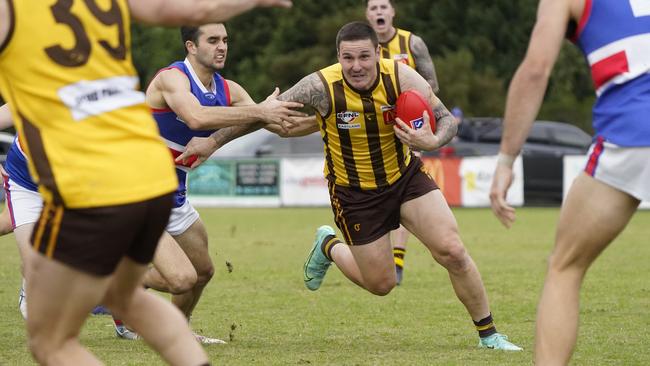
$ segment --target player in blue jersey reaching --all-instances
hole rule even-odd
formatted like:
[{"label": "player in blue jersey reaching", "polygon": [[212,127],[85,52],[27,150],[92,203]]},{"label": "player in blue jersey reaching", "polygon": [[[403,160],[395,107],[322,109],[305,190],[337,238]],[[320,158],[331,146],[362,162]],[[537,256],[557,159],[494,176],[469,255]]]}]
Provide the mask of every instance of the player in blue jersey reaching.
[{"label": "player in blue jersey reaching", "polygon": [[579,318],[579,297],[581,284],[588,268],[598,256],[623,230],[636,210],[641,200],[650,200],[650,121],[647,117],[650,113],[650,9],[645,2],[632,0],[541,0],[526,56],[516,72],[509,89],[505,113],[503,137],[490,195],[494,214],[508,228],[515,221],[515,210],[506,203],[505,198],[513,177],[512,165],[523,144],[541,105],[553,66],[556,61],[565,36],[569,36],[585,55],[590,67],[597,96],[593,111],[594,140],[584,172],[574,181],[561,209],[554,249],[549,259],[548,270],[538,309],[535,346],[535,365],[564,365],[568,363],[576,343]]},{"label": "player in blue jersey reaching", "polygon": [[[232,138],[254,131],[268,124],[286,125],[290,118],[305,115],[291,108],[300,108],[303,104],[277,101],[277,90],[262,103],[256,104],[245,90],[234,81],[225,79],[217,72],[225,67],[228,49],[228,34],[224,24],[217,23],[194,27],[181,27],[181,34],[187,55],[185,60],[173,63],[159,72],[151,82],[146,92],[146,101],[152,110],[163,139],[175,157],[183,153],[188,142],[194,137],[208,137],[217,129],[230,128]],[[164,264],[161,268],[172,270],[188,259],[195,271],[195,279],[189,289],[182,292],[174,291],[164,273],[157,270],[150,270],[145,277],[145,284],[155,289],[173,293],[172,301],[189,319],[204,289],[214,272],[208,249],[208,238],[206,229],[197,212],[186,199],[188,174],[193,164],[191,160],[184,163],[178,162],[175,169],[180,183],[174,195],[174,206],[166,231],[169,235],[163,237],[166,246],[180,248],[186,255],[180,256],[173,251],[157,252],[157,261]],[[205,337],[198,337],[205,343],[214,343]]]}]

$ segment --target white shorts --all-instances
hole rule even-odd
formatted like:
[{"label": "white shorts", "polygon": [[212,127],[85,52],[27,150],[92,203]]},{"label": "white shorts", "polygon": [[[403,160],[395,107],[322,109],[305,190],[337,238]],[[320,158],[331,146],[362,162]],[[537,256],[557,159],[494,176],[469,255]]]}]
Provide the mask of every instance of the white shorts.
[{"label": "white shorts", "polygon": [[186,200],[182,206],[172,209],[169,221],[166,230],[170,235],[175,236],[179,235],[183,233],[195,222],[199,219],[199,214],[191,204]]},{"label": "white shorts", "polygon": [[7,203],[12,221],[12,225],[14,229],[23,225],[37,222],[40,216],[43,206],[43,201],[39,192],[27,189],[21,186],[9,178],[5,183],[5,188]]},{"label": "white shorts", "polygon": [[594,177],[595,179],[626,193],[642,201],[646,201],[650,200],[650,147],[623,147],[598,139],[590,148],[588,155],[589,157],[585,170],[586,173]]}]

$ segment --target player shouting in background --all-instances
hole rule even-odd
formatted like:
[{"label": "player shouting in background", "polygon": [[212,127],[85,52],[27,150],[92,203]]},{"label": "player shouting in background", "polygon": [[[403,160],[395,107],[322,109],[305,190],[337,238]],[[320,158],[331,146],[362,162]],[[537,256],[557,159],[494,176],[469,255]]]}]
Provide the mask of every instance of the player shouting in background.
[{"label": "player shouting in background", "polygon": [[538,308],[535,345],[535,365],[564,365],[568,363],[576,343],[578,329],[580,288],[588,268],[599,255],[623,230],[636,210],[641,200],[650,200],[650,42],[650,3],[646,1],[628,0],[542,0],[539,5],[536,22],[530,40],[527,53],[510,84],[506,105],[503,134],[498,162],[494,175],[490,196],[494,213],[507,228],[515,221],[515,210],[504,200],[513,178],[512,165],[520,151],[541,105],[550,76],[566,35],[578,46],[588,61],[598,97],[593,109],[594,142],[589,152],[589,159],[583,173],[574,181],[561,209],[554,248],[549,260],[548,271]]},{"label": "player shouting in background", "polygon": [[[381,57],[398,61],[403,63],[416,70],[430,85],[434,93],[438,93],[439,89],[435,68],[427,47],[422,38],[408,31],[394,27],[393,22],[395,15],[395,9],[391,0],[366,0],[366,18],[376,33],[381,47]],[[391,232],[391,240],[393,247],[393,253],[397,275],[397,285],[401,284],[404,266],[404,261],[409,233],[401,224],[398,229]],[[420,152],[414,151],[415,155],[420,156]]]}]

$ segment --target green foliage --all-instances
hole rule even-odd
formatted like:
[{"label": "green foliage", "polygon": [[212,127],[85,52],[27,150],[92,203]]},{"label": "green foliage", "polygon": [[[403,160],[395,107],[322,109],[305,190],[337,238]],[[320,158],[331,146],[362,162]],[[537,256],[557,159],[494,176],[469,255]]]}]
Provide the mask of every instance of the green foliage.
[{"label": "green foliage", "polygon": [[505,91],[503,83],[497,76],[493,69],[475,70],[476,61],[472,53],[466,49],[462,48],[456,51],[446,51],[443,57],[434,59],[441,88],[439,94],[440,98],[445,102],[450,109],[454,106],[458,106],[465,111],[465,116],[494,116],[501,115],[505,101]]},{"label": "green foliage", "polygon": [[[468,116],[498,116],[503,114],[507,87],[525,52],[536,14],[538,0],[409,0],[395,1],[397,11],[395,24],[421,36],[426,43],[435,63],[441,89],[440,96],[448,107],[460,105]],[[275,85],[285,90],[307,74],[336,62],[334,42],[336,33],[343,24],[353,20],[365,20],[365,0],[332,0],[328,1],[296,1],[292,10],[272,9],[259,9],[234,19],[227,24],[230,40],[228,61],[223,74],[244,86],[255,100],[260,101],[272,92]],[[578,50],[567,42],[557,63],[539,119],[568,121],[590,132],[591,105],[594,95],[588,71]],[[134,26],[134,59],[140,75],[145,82],[160,68],[175,60],[184,58],[184,54],[177,30]]]},{"label": "green foliage", "polygon": [[[194,330],[229,341],[229,345],[205,347],[214,365],[490,365],[531,365],[532,359],[535,311],[546,268],[546,259],[551,249],[559,209],[518,209],[516,225],[509,230],[502,229],[489,209],[454,209],[464,242],[480,270],[489,296],[496,326],[524,349],[521,353],[494,352],[476,349],[477,336],[467,313],[454,294],[446,271],[432,260],[430,253],[412,237],[407,251],[404,283],[385,297],[372,296],[348,281],[335,266],[331,268],[320,290],[313,292],[306,290],[302,282],[302,263],[310,248],[315,228],[332,221],[331,209],[200,209],[210,240],[210,252],[215,264],[215,276],[207,286],[192,318]],[[650,248],[646,243],[650,233],[650,212],[640,211],[625,231],[591,268],[582,289],[580,339],[573,360],[574,365],[650,365],[650,354],[646,352],[648,336],[646,319],[650,305],[650,268],[647,264]],[[20,284],[19,259],[12,234],[0,238],[0,294],[0,337],[0,365],[34,365],[26,345],[25,324],[17,309],[17,295]],[[80,340],[109,365],[163,365],[162,361],[141,341],[132,342],[116,339],[108,316],[94,316],[87,320]],[[226,261],[232,264],[232,273],[228,271]]]},{"label": "green foliage", "polygon": [[183,59],[185,54],[179,30],[174,28],[154,27],[143,26],[135,23],[132,28],[132,38],[133,60],[144,88],[155,74],[158,70],[168,65],[174,61]]}]

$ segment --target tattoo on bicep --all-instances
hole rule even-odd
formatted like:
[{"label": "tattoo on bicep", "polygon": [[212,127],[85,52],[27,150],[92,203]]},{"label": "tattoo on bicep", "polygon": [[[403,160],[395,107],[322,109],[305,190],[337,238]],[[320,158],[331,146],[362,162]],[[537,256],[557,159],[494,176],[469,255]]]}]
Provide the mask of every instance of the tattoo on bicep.
[{"label": "tattoo on bicep", "polygon": [[281,94],[278,98],[284,101],[292,101],[301,103],[310,106],[316,110],[322,115],[326,115],[330,107],[329,96],[322,81],[320,79],[317,73],[312,73],[301,80],[287,91]]},{"label": "tattoo on bicep", "polygon": [[416,64],[416,70],[431,86],[435,93],[439,88],[435,68],[427,47],[423,40],[420,37],[414,36],[411,39],[411,48]]},{"label": "tattoo on bicep", "polygon": [[447,109],[442,102],[438,102],[438,103],[433,110],[436,122],[436,135],[440,138],[441,142],[440,147],[446,144],[456,135],[458,126],[455,118]]}]

